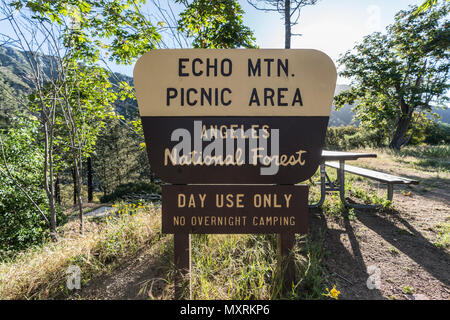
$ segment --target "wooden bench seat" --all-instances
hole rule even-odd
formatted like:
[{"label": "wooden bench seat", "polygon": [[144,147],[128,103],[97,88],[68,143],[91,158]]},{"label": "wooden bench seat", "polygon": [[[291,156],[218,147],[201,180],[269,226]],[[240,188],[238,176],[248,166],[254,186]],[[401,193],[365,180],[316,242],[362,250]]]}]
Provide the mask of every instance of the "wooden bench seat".
[{"label": "wooden bench seat", "polygon": [[[381,172],[373,170],[358,167],[350,165],[344,164],[344,171],[353,174],[368,178],[379,181],[388,185],[388,197],[387,195],[388,200],[392,201],[393,195],[393,186],[396,184],[418,184],[418,181]],[[339,162],[325,162],[326,166],[334,168],[338,170],[341,168]]]}]

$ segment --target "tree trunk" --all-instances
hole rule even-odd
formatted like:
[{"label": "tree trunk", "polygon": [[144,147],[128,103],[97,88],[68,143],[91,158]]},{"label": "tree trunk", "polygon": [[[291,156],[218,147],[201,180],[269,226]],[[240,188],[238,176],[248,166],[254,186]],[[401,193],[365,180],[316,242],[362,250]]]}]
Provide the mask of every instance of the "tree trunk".
[{"label": "tree trunk", "polygon": [[80,234],[83,234],[84,230],[83,213],[82,208],[83,204],[81,194],[82,179],[81,174],[81,167],[79,172],[77,167],[76,174],[77,178],[78,192],[77,191],[78,197],[78,202],[79,216],[80,222],[79,220],[80,226]]},{"label": "tree trunk", "polygon": [[88,198],[88,202],[92,202],[93,200],[93,176],[92,165],[92,161],[91,157],[88,157],[87,160],[87,178]]},{"label": "tree trunk", "polygon": [[290,49],[291,47],[291,9],[290,0],[285,0],[285,13],[284,11],[285,19],[285,49]]},{"label": "tree trunk", "polygon": [[77,180],[75,170],[76,172],[75,166],[71,168],[73,183],[73,205],[75,206],[77,203],[77,194],[78,190],[77,185]]},{"label": "tree trunk", "polygon": [[74,176],[76,183],[77,188],[76,192],[76,196],[78,204],[79,218],[80,234],[83,234],[84,228],[83,217],[83,213],[82,209],[83,205],[82,198],[81,193],[82,195],[82,165],[77,156],[79,155],[75,154],[73,155],[74,159]]},{"label": "tree trunk", "polygon": [[60,185],[60,181],[58,176],[57,175],[55,182],[55,188],[54,186],[55,193],[55,199],[58,205],[61,205],[61,198]]},{"label": "tree trunk", "polygon": [[[49,130],[47,121],[43,123],[43,128],[45,140],[45,148],[44,175],[44,186],[47,196],[49,202],[50,218],[50,235],[51,239],[55,242],[59,239],[57,239],[56,227],[57,223],[55,205],[54,191],[53,178],[53,168],[52,147],[50,141],[51,130]],[[46,116],[42,110],[43,119],[46,119]]]},{"label": "tree trunk", "polygon": [[409,139],[408,139],[406,135],[410,125],[412,112],[407,113],[409,114],[403,114],[399,120],[395,131],[392,139],[389,146],[392,149],[396,150],[400,150],[401,147],[407,143]]},{"label": "tree trunk", "polygon": [[[51,227],[51,231],[50,233],[52,241],[56,242],[58,240],[56,231],[57,223],[54,192],[54,186],[52,177],[53,175],[52,169],[53,165],[51,163],[50,165],[50,180],[48,185],[49,189],[48,191],[49,205],[50,215]],[[52,159],[50,156],[50,161],[52,161]]]}]

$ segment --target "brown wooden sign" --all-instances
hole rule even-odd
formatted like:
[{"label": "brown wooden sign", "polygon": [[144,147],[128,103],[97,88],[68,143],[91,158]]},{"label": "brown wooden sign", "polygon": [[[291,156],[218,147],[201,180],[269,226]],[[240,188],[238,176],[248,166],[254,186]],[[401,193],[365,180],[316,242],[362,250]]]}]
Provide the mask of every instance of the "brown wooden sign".
[{"label": "brown wooden sign", "polygon": [[293,184],[306,180],[312,176],[318,167],[323,146],[336,82],[336,68],[329,57],[317,50],[154,50],[141,57],[135,65],[134,80],[151,168],[164,182],[177,184],[198,183],[222,183]]},{"label": "brown wooden sign", "polygon": [[[295,184],[310,178],[316,171],[320,161],[336,83],[337,73],[333,62],[326,54],[315,50],[249,50],[235,49],[219,50],[190,49],[186,50],[152,50],[137,61],[134,71],[134,81],[151,170],[165,182],[175,185],[163,185],[162,229],[163,233],[174,233],[174,247],[175,265],[186,274],[190,269],[190,233],[221,233],[277,233],[279,262],[287,256],[294,245],[295,233],[307,233],[308,186]],[[285,274],[286,288],[291,288],[292,272]],[[176,295],[180,297],[182,276],[177,278]],[[291,262],[288,270],[295,270]]]},{"label": "brown wooden sign", "polygon": [[162,189],[164,202],[163,206],[164,212],[162,220],[162,233],[169,233],[231,234],[266,233],[307,233],[307,213],[308,186],[304,185],[289,186],[251,185],[164,185]]}]

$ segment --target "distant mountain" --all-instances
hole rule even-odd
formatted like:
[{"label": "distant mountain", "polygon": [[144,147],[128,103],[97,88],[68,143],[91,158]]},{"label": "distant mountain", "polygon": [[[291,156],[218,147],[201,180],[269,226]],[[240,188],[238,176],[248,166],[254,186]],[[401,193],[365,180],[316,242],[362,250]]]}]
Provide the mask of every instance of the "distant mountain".
[{"label": "distant mountain", "polygon": [[[353,105],[346,105],[337,112],[334,104],[333,104],[329,122],[329,126],[354,125],[359,125],[359,121],[353,119],[355,113],[352,111]],[[450,123],[450,107],[444,110],[440,109],[433,110],[442,117],[437,120],[446,123]],[[350,86],[346,85],[336,85],[335,96],[341,92],[350,89]]]},{"label": "distant mountain", "polygon": [[[115,104],[115,109],[117,113],[125,117],[125,119],[134,119],[139,117],[139,112],[137,102],[136,100],[128,99],[122,101],[118,100]],[[120,73],[115,73],[110,77],[110,81],[115,84],[117,84],[120,82],[125,82],[129,84],[129,85],[134,87],[133,78]]]},{"label": "distant mountain", "polygon": [[[16,100],[31,92],[33,85],[26,53],[14,49],[6,46],[0,46],[0,127],[5,121],[12,109],[17,108]],[[355,124],[359,124],[353,118],[352,105],[346,105],[338,111],[336,111],[334,104],[330,115],[329,126],[337,126]],[[137,101],[128,99],[124,101],[119,101],[115,104],[116,112],[122,115],[127,119],[135,118],[139,116]],[[133,78],[119,73],[114,73],[110,79],[112,83],[117,84],[121,81],[125,81],[133,86]],[[436,112],[441,115],[441,122],[450,123],[450,109],[445,110],[437,110]],[[44,71],[50,75],[49,64],[45,56],[42,56],[39,61],[42,65]],[[349,85],[336,85],[335,96],[342,91],[350,89]]]},{"label": "distant mountain", "polygon": [[441,118],[437,121],[439,121],[450,124],[450,108],[446,108],[448,109],[442,110],[443,109],[435,110],[436,113],[440,115]]},{"label": "distant mountain", "polygon": [[[0,46],[0,80],[6,83],[18,93],[27,93],[31,92],[32,84],[31,70],[28,63],[26,53],[6,46]],[[46,75],[50,73],[49,65],[44,56],[37,59]]]},{"label": "distant mountain", "polygon": [[[352,111],[353,106],[347,104],[339,110],[337,112],[334,104],[333,104],[331,113],[330,115],[329,126],[346,126],[352,124],[358,125],[357,124],[357,122],[353,122],[352,123],[354,114]],[[350,86],[346,85],[341,85],[337,84],[335,92],[335,96],[339,94],[340,92],[351,89],[350,88]]]},{"label": "distant mountain", "polygon": [[[19,108],[22,106],[15,101],[32,92],[34,86],[32,82],[31,71],[27,58],[27,53],[5,46],[0,46],[0,126],[7,121],[8,116],[14,108]],[[117,101],[115,105],[116,112],[122,115],[127,119],[134,118],[139,115],[136,101],[128,99],[124,101]],[[133,86],[133,79],[125,75],[119,73],[115,73],[110,77],[110,81],[114,84],[118,84],[120,81],[124,81]],[[44,55],[37,60],[42,64],[42,68],[47,76],[50,75],[50,65]]]}]

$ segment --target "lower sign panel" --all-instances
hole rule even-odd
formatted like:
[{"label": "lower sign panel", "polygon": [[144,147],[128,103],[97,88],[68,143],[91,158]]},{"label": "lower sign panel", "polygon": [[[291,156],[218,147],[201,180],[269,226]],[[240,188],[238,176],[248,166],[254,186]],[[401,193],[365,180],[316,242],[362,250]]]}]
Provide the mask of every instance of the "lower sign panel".
[{"label": "lower sign panel", "polygon": [[308,186],[304,185],[204,185],[163,185],[162,190],[162,233],[229,234],[237,234],[282,233],[286,232],[295,233],[307,233],[308,199]]}]

